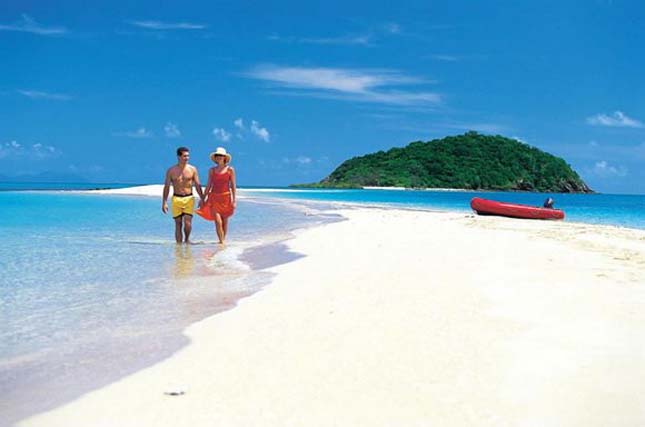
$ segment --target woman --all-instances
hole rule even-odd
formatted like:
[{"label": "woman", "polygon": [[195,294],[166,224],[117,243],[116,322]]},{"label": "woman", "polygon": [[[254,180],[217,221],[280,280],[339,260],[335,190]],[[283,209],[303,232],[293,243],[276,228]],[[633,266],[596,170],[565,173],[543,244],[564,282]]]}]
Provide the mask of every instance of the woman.
[{"label": "woman", "polygon": [[224,244],[226,238],[228,227],[228,220],[233,214],[236,207],[236,185],[234,169],[229,165],[232,156],[222,147],[218,147],[215,151],[210,154],[210,159],[217,165],[209,170],[207,186],[204,195],[204,206],[197,212],[206,219],[215,221],[216,231],[220,244]]}]

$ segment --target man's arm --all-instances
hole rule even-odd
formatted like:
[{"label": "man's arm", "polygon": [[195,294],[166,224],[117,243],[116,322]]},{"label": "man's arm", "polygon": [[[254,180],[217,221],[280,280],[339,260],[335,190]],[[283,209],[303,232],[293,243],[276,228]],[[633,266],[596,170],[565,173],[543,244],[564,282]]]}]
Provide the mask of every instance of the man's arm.
[{"label": "man's arm", "polygon": [[202,203],[204,202],[204,196],[202,188],[199,177],[197,168],[194,168],[194,185]]},{"label": "man's arm", "polygon": [[162,199],[162,211],[164,214],[167,213],[168,209],[167,200],[169,193],[170,184],[171,180],[171,176],[170,173],[171,169],[168,169],[166,173],[163,192]]}]

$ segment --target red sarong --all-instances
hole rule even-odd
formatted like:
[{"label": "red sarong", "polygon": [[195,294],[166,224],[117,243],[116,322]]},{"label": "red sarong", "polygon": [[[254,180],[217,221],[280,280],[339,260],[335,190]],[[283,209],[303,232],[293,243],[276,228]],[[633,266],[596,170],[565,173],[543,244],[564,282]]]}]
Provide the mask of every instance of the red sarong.
[{"label": "red sarong", "polygon": [[215,194],[211,193],[208,198],[207,202],[201,207],[194,212],[209,221],[215,220],[214,213],[220,214],[223,219],[232,216],[234,213],[234,208],[231,200],[231,196],[230,192]]}]

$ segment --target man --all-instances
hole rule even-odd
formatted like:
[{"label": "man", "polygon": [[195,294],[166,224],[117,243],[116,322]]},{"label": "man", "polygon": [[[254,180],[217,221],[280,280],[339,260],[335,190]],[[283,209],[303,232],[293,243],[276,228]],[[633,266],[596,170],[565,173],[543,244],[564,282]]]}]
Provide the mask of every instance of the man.
[{"label": "man", "polygon": [[[189,156],[189,149],[185,147],[179,147],[177,150],[178,164],[168,169],[166,173],[162,199],[162,212],[167,214],[168,208],[167,200],[169,193],[169,189],[171,182],[173,187],[172,206],[172,213],[175,223],[175,237],[177,243],[189,243],[189,238],[192,227],[192,219],[194,207],[194,200],[192,190],[193,185],[194,185],[200,198],[203,203],[204,198],[197,170],[194,166],[188,164]],[[182,231],[182,222],[183,224],[183,234]]]}]

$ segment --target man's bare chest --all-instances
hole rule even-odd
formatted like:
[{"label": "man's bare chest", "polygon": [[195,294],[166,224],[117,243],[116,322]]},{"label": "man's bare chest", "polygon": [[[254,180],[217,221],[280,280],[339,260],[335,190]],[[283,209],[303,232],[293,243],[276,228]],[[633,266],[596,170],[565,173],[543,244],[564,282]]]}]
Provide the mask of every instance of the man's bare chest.
[{"label": "man's bare chest", "polygon": [[171,179],[174,183],[178,184],[185,183],[191,183],[194,177],[194,172],[191,170],[185,169],[183,170],[175,170],[171,171]]}]

